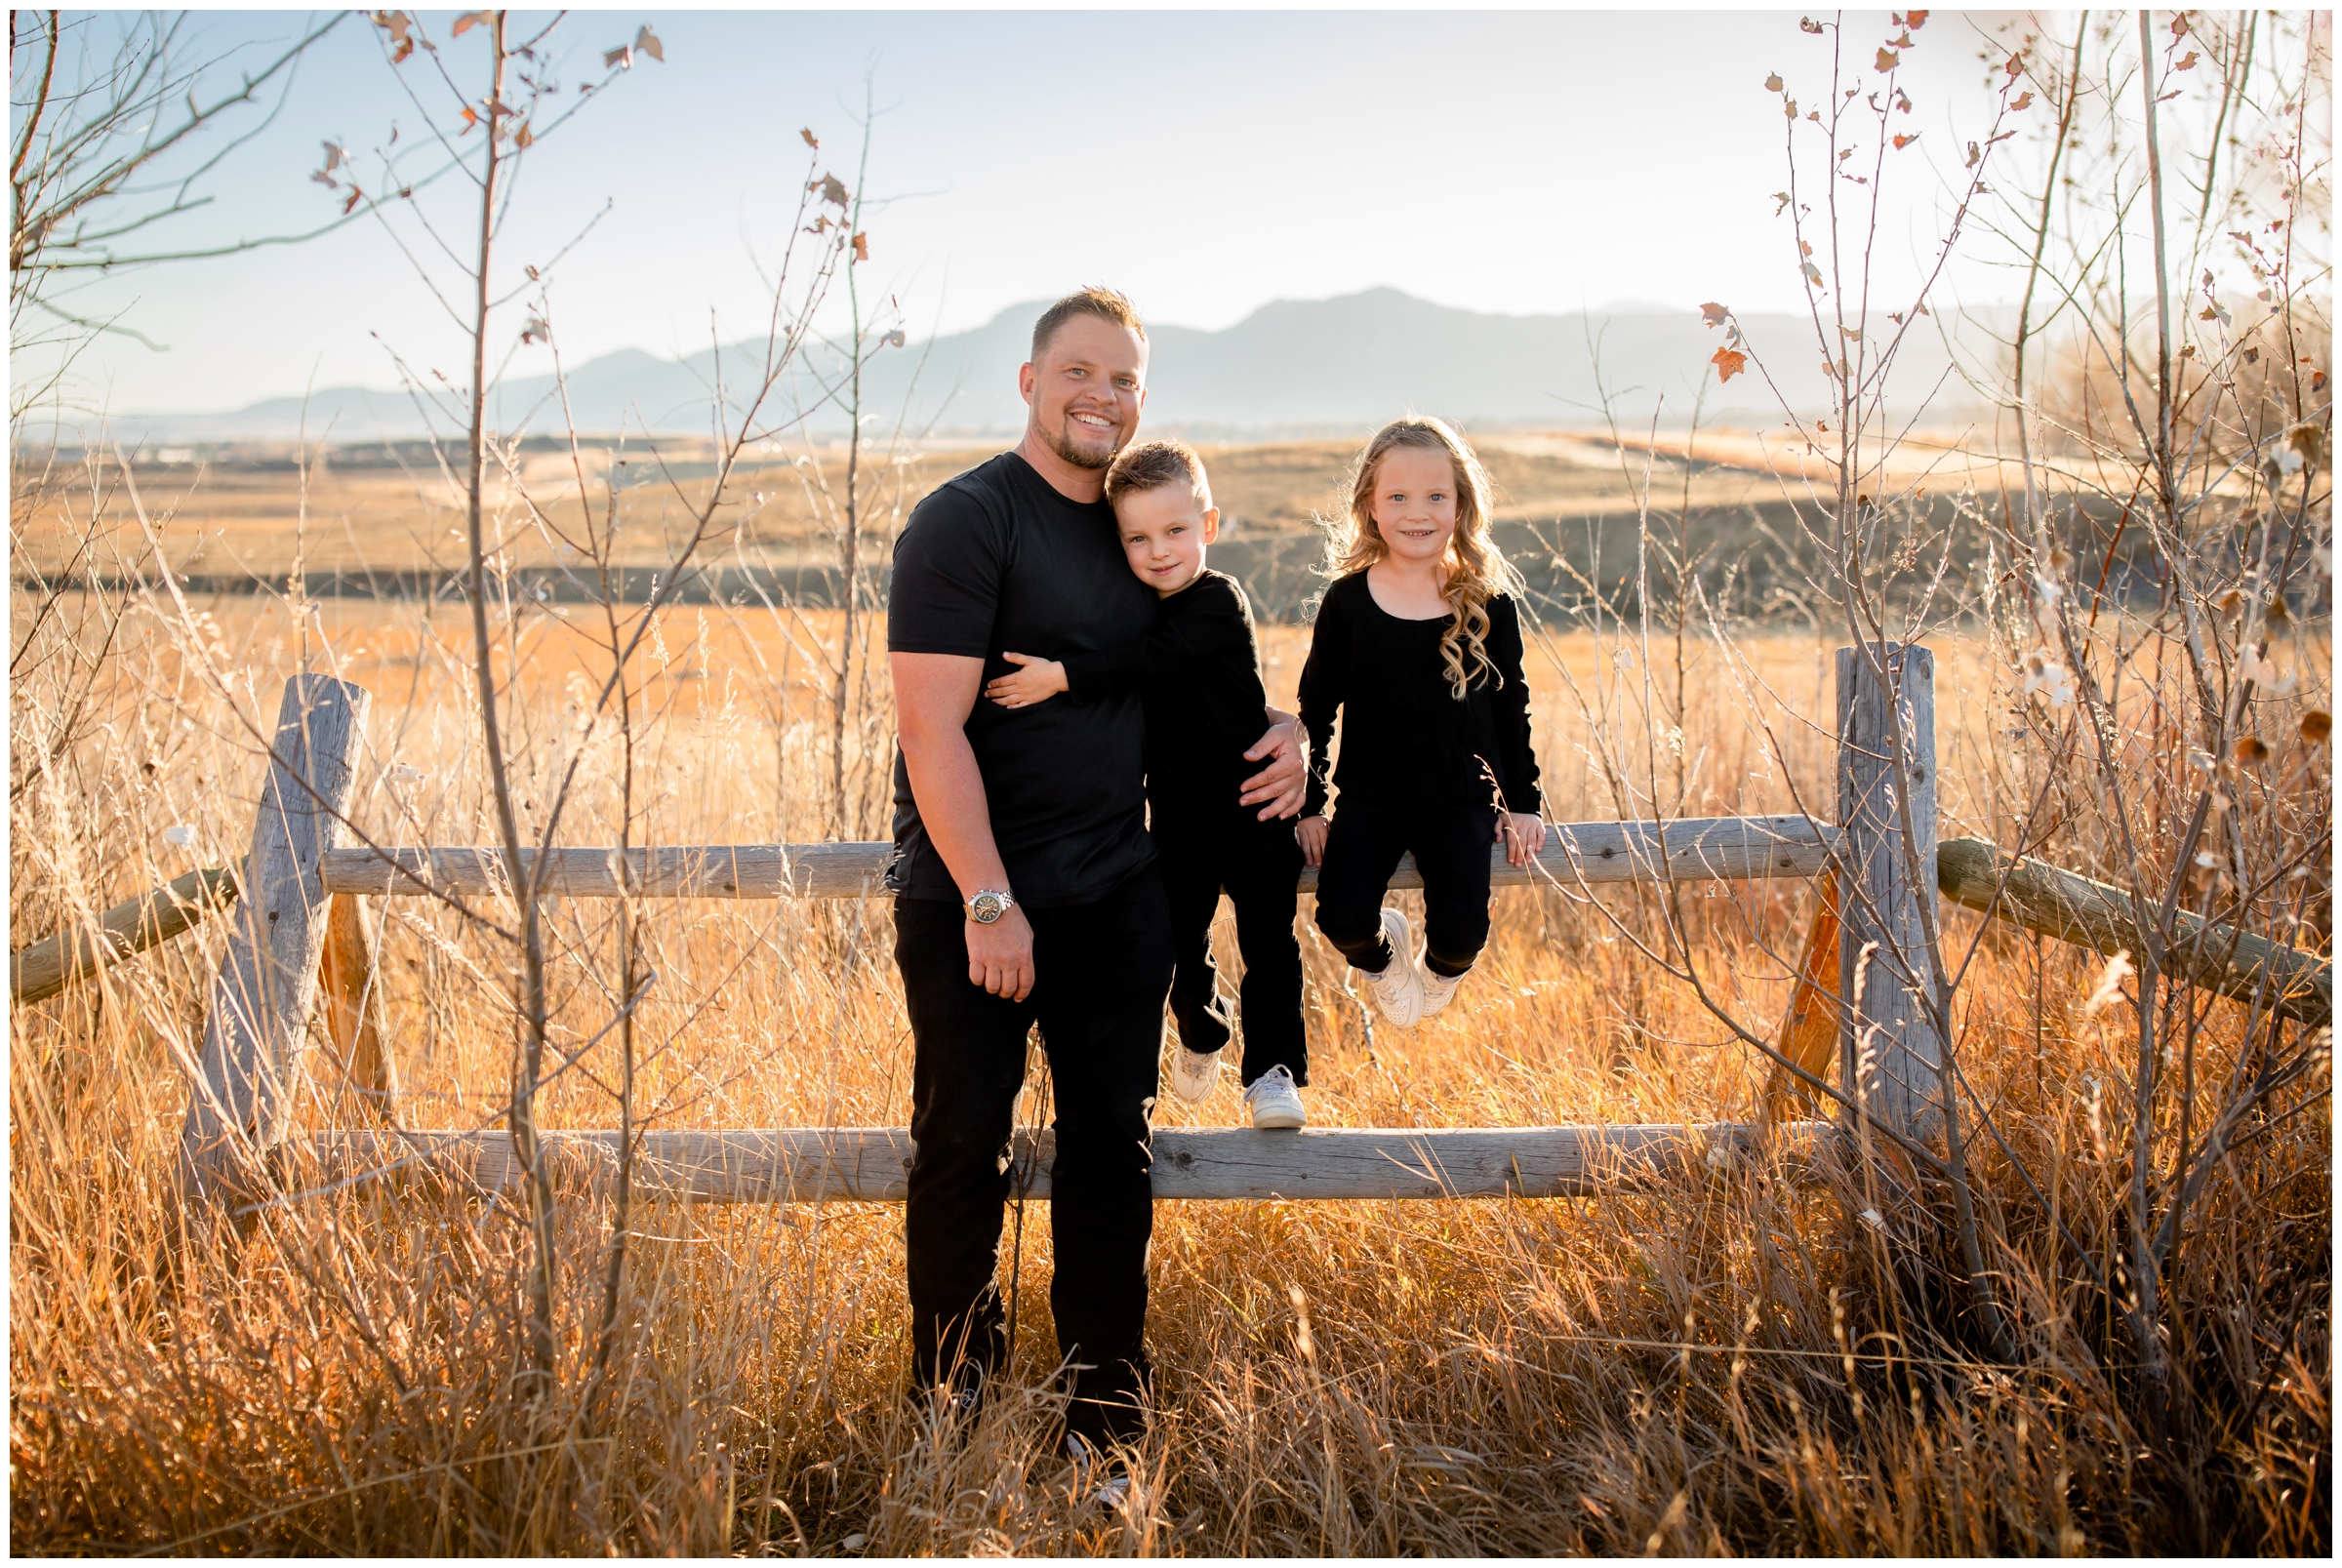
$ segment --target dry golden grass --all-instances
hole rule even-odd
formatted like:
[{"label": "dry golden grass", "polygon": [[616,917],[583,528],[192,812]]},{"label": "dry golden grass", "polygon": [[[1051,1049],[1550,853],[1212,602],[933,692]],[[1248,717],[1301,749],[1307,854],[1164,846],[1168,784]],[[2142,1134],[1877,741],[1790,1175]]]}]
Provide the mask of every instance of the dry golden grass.
[{"label": "dry golden grass", "polygon": [[[184,1077],[222,935],[219,923],[14,1019],[11,1064],[12,1526],[18,1551],[1361,1553],[2322,1551],[2330,1542],[2330,1106],[2324,1096],[2239,1148],[2168,1290],[2196,1463],[2159,1459],[2134,1420],[2127,1341],[2055,1242],[2055,1223],[2103,1244],[2120,1230],[2124,1176],[2103,1123],[2123,1060],[2121,1029],[2081,1010],[2100,961],[2050,942],[1989,940],[1961,993],[1961,1060],[2059,1210],[2054,1222],[1988,1151],[1978,1181],[2014,1243],[1999,1260],[2030,1367],[1994,1367],[1969,1337],[1939,1224],[1903,1225],[1920,1278],[1887,1291],[1887,1247],[1838,1195],[1745,1169],[1604,1201],[1162,1204],[1151,1269],[1159,1410],[1126,1508],[1089,1507],[1048,1449],[1047,1225],[1027,1223],[1015,1387],[971,1430],[939,1430],[906,1403],[899,1213],[885,1206],[640,1207],[610,1377],[591,1375],[609,1210],[573,1194],[560,1213],[560,1390],[536,1406],[515,1394],[525,1231],[512,1211],[418,1179],[356,1186],[270,1210],[241,1250],[178,1230],[170,1192]],[[1414,1034],[1373,1030],[1306,919],[1314,1119],[1325,1126],[1667,1122],[1747,1114],[1753,1063],[1635,945],[1660,938],[1652,905],[1504,892],[1493,946],[1455,1009]],[[303,631],[280,605],[221,601],[193,633],[148,603],[124,622],[89,739],[41,771],[15,806],[13,920],[17,945],[181,870],[240,853],[260,782],[253,731],[303,656]],[[656,1126],[904,1123],[910,1055],[883,905],[653,905],[641,1102]],[[1827,638],[1687,645],[1682,713],[1642,708],[1639,650],[1576,634],[1551,640],[1530,671],[1555,816],[1617,816],[1597,742],[1682,813],[1830,809]],[[828,618],[670,612],[637,670],[650,707],[635,836],[668,843],[818,838],[828,821]],[[306,629],[307,657],[376,694],[358,820],[393,842],[490,840],[459,616],[340,602]],[[510,955],[429,904],[389,905],[383,966],[410,1126],[493,1126],[511,1064]],[[1778,1019],[1811,893],[1768,883],[1689,900],[1691,954],[1725,1006],[1759,1029]],[[1980,646],[1941,644],[1946,831],[1994,834],[2011,762],[1994,739],[2010,700]],[[541,818],[595,664],[574,619],[528,622],[510,701],[527,812]],[[609,1020],[610,905],[553,905],[555,1038],[573,1050]],[[889,729],[881,667],[848,730],[849,836],[884,836]],[[548,1125],[612,1125],[607,1042],[546,1091]],[[620,804],[608,735],[593,738],[564,839],[608,842]],[[1304,634],[1270,634],[1272,687],[1290,691]],[[2223,1003],[2203,1037],[2207,1063],[2246,1048]],[[35,673],[14,691],[20,725],[54,691]],[[1170,1102],[1166,1120],[1232,1120],[1229,1091],[1198,1113]],[[348,1114],[326,1086],[303,1112],[309,1126]],[[1672,642],[1650,661],[1675,692]]]},{"label": "dry golden grass", "polygon": [[[314,450],[305,477],[297,463],[301,449],[287,444],[223,450],[199,462],[138,464],[137,480],[154,515],[171,517],[166,551],[182,571],[281,579],[299,553],[311,571],[454,570],[462,564],[460,501],[421,444]],[[833,447],[771,441],[745,455],[718,521],[714,554],[741,549],[752,560],[792,565],[833,558],[834,506],[843,497],[845,455]],[[1499,518],[1548,521],[1631,511],[1645,458],[1580,435],[1499,434],[1477,443],[1497,489]],[[1241,535],[1297,533],[1346,504],[1342,479],[1368,432],[1354,439],[1202,447],[1219,503]],[[616,564],[657,568],[674,544],[666,527],[706,498],[712,455],[706,441],[663,436],[656,443],[588,441],[582,456],[588,492],[603,505],[605,481],[617,479],[632,525],[620,541]],[[865,454],[866,523],[885,537],[930,488],[993,454],[994,447],[909,447]],[[1794,474],[1764,438],[1736,430],[1702,434],[1694,451],[1704,467],[1689,487],[1693,505],[1726,509],[1782,494],[1766,464]],[[545,511],[568,520],[577,507],[577,468],[566,452],[532,449],[518,459],[519,482]],[[515,567],[561,564],[558,545],[523,526],[505,540],[505,555]],[[30,562],[54,569],[71,549],[71,536],[59,536],[53,548],[28,540]],[[497,470],[491,503],[520,517],[507,476]],[[1671,505],[1684,492],[1666,472],[1663,453],[1659,488]]]}]

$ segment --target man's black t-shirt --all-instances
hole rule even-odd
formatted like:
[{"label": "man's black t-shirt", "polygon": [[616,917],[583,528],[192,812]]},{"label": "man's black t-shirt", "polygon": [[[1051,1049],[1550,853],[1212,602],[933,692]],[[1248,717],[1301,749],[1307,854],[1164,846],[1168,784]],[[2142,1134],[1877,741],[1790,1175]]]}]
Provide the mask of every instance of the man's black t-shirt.
[{"label": "man's black t-shirt", "polygon": [[[1130,651],[1155,623],[1154,594],[1128,569],[1109,505],[1070,502],[1012,451],[950,479],[916,505],[897,543],[889,601],[889,651],[982,658],[985,681],[1015,672],[1003,650],[1055,660]],[[1086,697],[1073,694],[1014,710],[980,697],[964,727],[986,786],[992,834],[1016,899],[1036,907],[1081,905],[1103,899],[1154,859],[1145,818],[1145,719],[1136,689]],[[899,750],[895,770],[893,890],[909,897],[958,901],[962,894],[925,831]]]}]

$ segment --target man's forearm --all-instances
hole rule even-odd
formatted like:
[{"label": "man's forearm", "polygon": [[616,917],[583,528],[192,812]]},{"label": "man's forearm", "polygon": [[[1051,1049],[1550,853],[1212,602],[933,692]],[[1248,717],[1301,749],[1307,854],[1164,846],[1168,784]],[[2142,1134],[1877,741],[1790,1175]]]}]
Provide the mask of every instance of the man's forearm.
[{"label": "man's forearm", "polygon": [[989,824],[989,804],[981,772],[964,733],[955,729],[946,735],[915,740],[908,735],[899,738],[911,788],[924,829],[960,890],[963,900],[981,889],[1011,891]]}]

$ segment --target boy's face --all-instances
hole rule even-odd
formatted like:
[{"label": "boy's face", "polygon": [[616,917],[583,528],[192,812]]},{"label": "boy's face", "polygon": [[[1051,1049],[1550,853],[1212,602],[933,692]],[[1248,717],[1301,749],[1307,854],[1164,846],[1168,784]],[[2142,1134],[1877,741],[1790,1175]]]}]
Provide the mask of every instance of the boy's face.
[{"label": "boy's face", "polygon": [[1115,505],[1118,530],[1132,571],[1164,598],[1187,587],[1204,568],[1205,546],[1216,539],[1219,514],[1217,507],[1205,507],[1187,485],[1178,483],[1124,495]]}]

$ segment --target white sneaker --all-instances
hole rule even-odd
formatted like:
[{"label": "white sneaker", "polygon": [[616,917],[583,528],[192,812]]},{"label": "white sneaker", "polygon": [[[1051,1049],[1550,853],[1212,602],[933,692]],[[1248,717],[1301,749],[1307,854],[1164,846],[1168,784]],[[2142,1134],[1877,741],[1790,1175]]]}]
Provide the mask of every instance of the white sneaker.
[{"label": "white sneaker", "polygon": [[[1125,1506],[1129,1497],[1131,1481],[1126,1469],[1111,1461],[1102,1465],[1095,1459],[1089,1446],[1077,1433],[1067,1433],[1067,1444],[1075,1471],[1075,1492],[1093,1505],[1118,1509]],[[1092,1488],[1093,1478],[1101,1468],[1110,1472]]]},{"label": "white sneaker", "polygon": [[1202,1054],[1190,1051],[1182,1045],[1174,1045],[1172,1065],[1172,1085],[1178,1098],[1189,1104],[1201,1104],[1210,1098],[1216,1086],[1223,1053]]},{"label": "white sneaker", "polygon": [[1421,970],[1420,979],[1423,1001],[1421,1017],[1426,1021],[1436,1015],[1455,994],[1463,976],[1446,977],[1431,972],[1427,966],[1419,966]]},{"label": "white sneaker", "polygon": [[1271,1068],[1245,1092],[1245,1099],[1251,1109],[1255,1129],[1299,1129],[1307,1125],[1307,1113],[1289,1069],[1280,1065]]},{"label": "white sneaker", "polygon": [[1401,1028],[1416,1026],[1425,1013],[1425,1001],[1421,973],[1413,952],[1410,928],[1404,914],[1388,905],[1381,910],[1382,931],[1393,956],[1383,972],[1365,976],[1378,1012],[1391,1024]]}]

